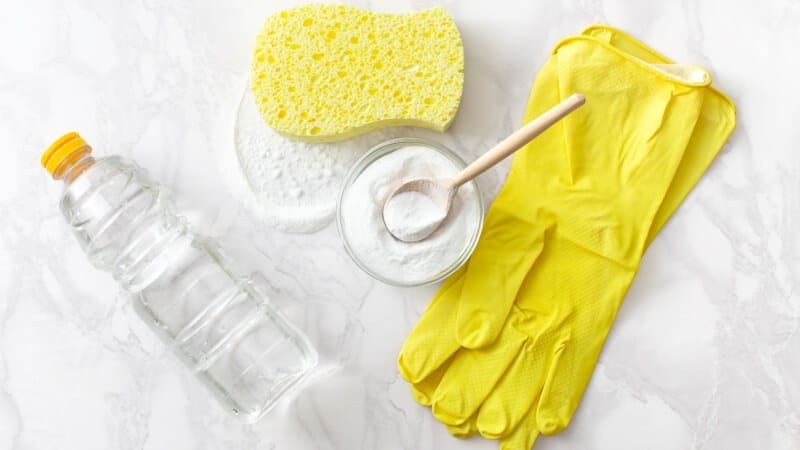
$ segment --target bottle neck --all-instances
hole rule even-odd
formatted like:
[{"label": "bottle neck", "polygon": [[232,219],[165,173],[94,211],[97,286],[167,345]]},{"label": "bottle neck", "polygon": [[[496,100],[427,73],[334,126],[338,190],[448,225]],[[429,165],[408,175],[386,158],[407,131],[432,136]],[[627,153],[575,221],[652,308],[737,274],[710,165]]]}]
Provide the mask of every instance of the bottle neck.
[{"label": "bottle neck", "polygon": [[95,160],[89,152],[75,154],[75,157],[69,157],[67,158],[59,164],[53,173],[53,178],[57,180],[63,180],[66,184],[70,184],[95,163]]}]

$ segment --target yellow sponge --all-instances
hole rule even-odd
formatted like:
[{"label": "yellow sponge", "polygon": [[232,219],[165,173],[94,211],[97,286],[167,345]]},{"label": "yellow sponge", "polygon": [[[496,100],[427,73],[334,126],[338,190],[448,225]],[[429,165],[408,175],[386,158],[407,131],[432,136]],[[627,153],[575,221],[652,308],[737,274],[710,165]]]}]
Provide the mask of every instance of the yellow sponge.
[{"label": "yellow sponge", "polygon": [[377,14],[349,6],[314,4],[285,10],[268,18],[257,38],[252,64],[251,83],[257,106],[266,123],[286,137],[312,142],[340,140],[383,126],[412,125],[443,131],[450,125],[457,111],[462,92],[464,59],[460,35],[451,17],[441,7],[410,14]]}]

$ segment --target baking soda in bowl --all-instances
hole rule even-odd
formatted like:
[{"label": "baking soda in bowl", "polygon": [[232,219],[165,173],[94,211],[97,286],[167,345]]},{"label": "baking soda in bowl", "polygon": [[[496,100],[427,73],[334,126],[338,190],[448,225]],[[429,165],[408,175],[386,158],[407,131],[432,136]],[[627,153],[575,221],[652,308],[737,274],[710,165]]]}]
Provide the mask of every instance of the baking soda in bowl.
[{"label": "baking soda in bowl", "polygon": [[[454,199],[451,210],[440,226],[427,238],[418,242],[403,242],[390,235],[382,217],[385,200],[392,191],[407,181],[423,178],[451,178],[466,165],[455,154],[433,142],[419,139],[397,139],[378,146],[362,158],[351,171],[344,185],[339,202],[339,228],[346,247],[354,261],[373,277],[390,284],[409,286],[426,284],[441,280],[454,271],[468,258],[479,237],[483,215],[483,204],[476,184],[472,181],[460,187]],[[425,205],[410,196],[407,202],[403,199],[386,209],[391,222],[403,226],[424,226],[424,222],[437,212],[434,205]]]}]

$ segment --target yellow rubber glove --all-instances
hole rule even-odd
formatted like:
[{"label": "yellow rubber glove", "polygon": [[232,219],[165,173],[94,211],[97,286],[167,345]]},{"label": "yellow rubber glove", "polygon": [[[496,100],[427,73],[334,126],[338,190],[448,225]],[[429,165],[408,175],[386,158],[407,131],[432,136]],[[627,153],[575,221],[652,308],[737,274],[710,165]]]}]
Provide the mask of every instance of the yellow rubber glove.
[{"label": "yellow rubber glove", "polygon": [[[503,438],[506,448],[530,448],[540,428],[545,433],[557,432],[567,424],[585,387],[613,317],[635,269],[645,243],[649,242],[701,175],[733,127],[733,107],[722,95],[693,85],[703,83],[679,83],[668,90],[647,86],[654,81],[651,72],[642,81],[640,70],[618,72],[621,82],[608,77],[612,91],[626,97],[637,90],[619,88],[632,79],[654,109],[636,109],[617,100],[616,111],[629,112],[625,117],[595,119],[596,130],[618,130],[623,133],[603,138],[610,145],[615,138],[620,145],[606,154],[585,151],[600,148],[589,143],[592,127],[570,129],[569,124],[547,143],[535,142],[537,149],[564,148],[569,158],[551,159],[541,166],[529,161],[519,170],[520,158],[516,159],[507,185],[487,218],[487,233],[481,243],[494,242],[485,261],[499,260],[504,271],[532,255],[535,260],[531,273],[516,274],[525,280],[515,288],[500,279],[500,296],[489,291],[466,292],[476,259],[446,282],[406,344],[399,360],[402,374],[413,383],[418,402],[433,405],[435,414],[457,435],[468,435],[478,428],[486,437]],[[569,64],[580,62],[578,70],[594,70],[599,66],[590,58],[572,58],[586,52],[606,63],[615,61],[609,49],[587,49],[591,44],[565,41],[537,79],[526,120],[559,101],[560,76],[572,69]],[[652,128],[666,129],[674,146],[651,147],[646,154],[625,147],[642,141],[636,132],[648,130],[647,120],[657,116],[639,115],[636,111],[658,111],[658,99],[672,89],[661,119],[695,115],[699,105],[684,102],[689,111],[670,110],[671,95],[687,96],[687,87],[706,92],[699,124],[692,133],[691,117],[684,128],[661,125]],[[491,329],[481,328],[480,321],[463,320],[465,303],[481,297],[491,307],[510,292],[517,303],[496,340]],[[645,62],[665,64],[670,62],[612,28],[595,27],[586,33],[604,35],[607,43],[619,38]],[[588,219],[562,225],[560,217],[576,218],[558,211],[558,202],[537,201],[536,196],[543,193],[563,195],[569,189],[551,185],[560,183],[576,190],[564,204],[582,208]],[[531,183],[523,176],[521,184],[512,184],[520,172],[528,176],[547,168],[544,183]],[[649,157],[656,147],[687,154],[676,164],[662,153]],[[492,344],[478,350],[459,350],[458,331],[468,346],[479,347],[486,341]],[[613,215],[619,198],[636,211]],[[492,321],[492,312],[477,306],[482,320]],[[622,189],[636,189],[636,200],[625,199]],[[658,131],[644,140],[648,144],[664,137]],[[616,175],[618,183],[593,179]],[[657,191],[670,186],[662,203]],[[585,167],[606,168],[597,172],[576,170]],[[575,52],[562,52],[565,46],[579,47]],[[575,131],[590,133],[570,140]],[[524,195],[505,195],[512,188]],[[552,61],[563,58],[566,69]],[[506,318],[502,309],[494,317]],[[482,270],[495,271],[490,264]],[[595,236],[610,231],[611,236]],[[598,107],[591,114],[603,113]],[[594,94],[603,93],[600,85]]]},{"label": "yellow rubber glove", "polygon": [[[648,237],[648,246],[663,227],[704,173],[735,128],[735,106],[731,99],[711,85],[706,90],[700,116],[690,139],[689,144],[667,194],[655,218]],[[675,65],[673,61],[624,32],[608,25],[594,25],[585,29],[581,34],[592,37],[608,44],[644,62],[655,65]]]}]

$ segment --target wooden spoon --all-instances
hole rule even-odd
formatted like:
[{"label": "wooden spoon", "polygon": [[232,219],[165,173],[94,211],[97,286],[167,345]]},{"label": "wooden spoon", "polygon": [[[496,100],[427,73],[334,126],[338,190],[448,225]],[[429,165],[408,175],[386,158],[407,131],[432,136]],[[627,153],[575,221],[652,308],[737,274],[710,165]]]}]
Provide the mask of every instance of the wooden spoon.
[{"label": "wooden spoon", "polygon": [[[455,195],[460,186],[473,179],[517,151],[551,126],[584,104],[586,98],[581,94],[574,94],[569,97],[506,138],[469,165],[453,178],[441,180],[427,179],[414,179],[403,184],[389,194],[383,204],[382,216],[384,224],[391,235],[403,242],[417,242],[425,239],[437,229],[448,215]],[[399,208],[426,207],[421,202],[433,202],[439,214],[433,214],[421,223],[401,223],[403,219],[397,219]]]}]

